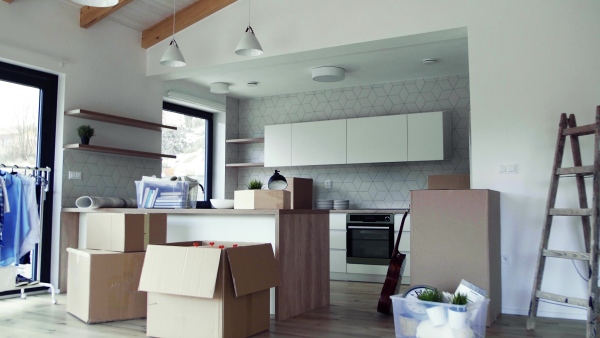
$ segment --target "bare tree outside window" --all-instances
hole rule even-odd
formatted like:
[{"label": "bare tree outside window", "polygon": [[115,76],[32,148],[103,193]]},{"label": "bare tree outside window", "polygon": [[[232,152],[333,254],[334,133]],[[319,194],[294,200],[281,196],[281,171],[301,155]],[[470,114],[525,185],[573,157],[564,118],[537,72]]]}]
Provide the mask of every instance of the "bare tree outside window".
[{"label": "bare tree outside window", "polygon": [[8,165],[16,164],[18,165],[35,166],[37,157],[39,101],[40,89],[2,81],[0,81],[0,163]]}]

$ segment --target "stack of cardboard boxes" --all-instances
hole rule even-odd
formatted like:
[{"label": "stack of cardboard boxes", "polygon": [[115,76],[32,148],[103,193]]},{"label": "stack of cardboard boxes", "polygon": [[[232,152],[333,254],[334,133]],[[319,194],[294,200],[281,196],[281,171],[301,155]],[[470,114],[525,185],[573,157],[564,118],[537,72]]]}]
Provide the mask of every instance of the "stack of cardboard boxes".
[{"label": "stack of cardboard boxes", "polygon": [[87,213],[86,249],[68,248],[68,278],[67,311],[87,323],[97,323],[146,317],[147,303],[146,292],[138,291],[138,287],[145,256],[145,251],[148,244],[166,242],[166,214]]}]

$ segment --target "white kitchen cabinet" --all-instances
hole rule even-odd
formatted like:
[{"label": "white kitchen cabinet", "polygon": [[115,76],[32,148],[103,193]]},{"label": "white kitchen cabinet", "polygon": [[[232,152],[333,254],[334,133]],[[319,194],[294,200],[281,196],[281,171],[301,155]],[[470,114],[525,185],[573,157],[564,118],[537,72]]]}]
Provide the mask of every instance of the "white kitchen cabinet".
[{"label": "white kitchen cabinet", "polygon": [[346,164],[346,119],[334,120],[313,122],[299,123],[292,124],[292,165],[296,166],[303,165],[315,165]]},{"label": "white kitchen cabinet", "polygon": [[394,115],[349,119],[347,121],[347,163],[367,163],[396,162],[407,161],[407,114]]},{"label": "white kitchen cabinet", "polygon": [[345,213],[330,213],[329,219],[330,223],[330,230],[346,230],[347,214]]},{"label": "white kitchen cabinet", "polygon": [[346,273],[346,251],[344,250],[331,250],[330,253],[330,272],[333,273]]},{"label": "white kitchen cabinet", "polygon": [[412,114],[408,114],[407,118],[408,130],[408,161],[419,161],[440,160],[449,159],[451,155],[451,117],[450,112],[441,112],[436,112]]},{"label": "white kitchen cabinet", "polygon": [[330,230],[330,249],[335,249],[346,250],[346,231],[344,230]]},{"label": "white kitchen cabinet", "polygon": [[264,152],[264,163],[265,167],[271,167],[292,166],[292,124],[280,124],[278,125],[266,125],[264,133],[265,137]]}]

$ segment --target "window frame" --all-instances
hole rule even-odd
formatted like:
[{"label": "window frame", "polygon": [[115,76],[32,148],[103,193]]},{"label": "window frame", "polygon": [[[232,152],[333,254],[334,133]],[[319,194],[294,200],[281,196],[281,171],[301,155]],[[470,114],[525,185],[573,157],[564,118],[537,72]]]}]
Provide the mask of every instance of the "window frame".
[{"label": "window frame", "polygon": [[214,151],[213,138],[213,114],[196,108],[192,108],[164,101],[163,102],[163,110],[199,118],[203,119],[207,121],[205,132],[205,176],[203,184],[204,190],[204,201],[197,201],[196,208],[211,208],[210,201],[212,197],[213,186],[212,188],[213,178],[213,155]]},{"label": "window frame", "polygon": [[[44,205],[44,213],[42,221],[42,231],[40,259],[40,275],[36,279],[49,283],[51,277],[52,235],[53,229],[52,214],[53,208],[54,176],[56,175],[55,160],[56,126],[59,76],[57,75],[0,61],[0,80],[17,84],[34,87],[40,89],[40,106],[38,120],[38,155],[36,161],[38,167],[49,167],[53,169],[48,178],[48,188]],[[21,293],[17,290],[0,293],[2,295],[6,294]],[[32,255],[32,262],[37,260]],[[36,269],[34,263],[34,274]]]}]

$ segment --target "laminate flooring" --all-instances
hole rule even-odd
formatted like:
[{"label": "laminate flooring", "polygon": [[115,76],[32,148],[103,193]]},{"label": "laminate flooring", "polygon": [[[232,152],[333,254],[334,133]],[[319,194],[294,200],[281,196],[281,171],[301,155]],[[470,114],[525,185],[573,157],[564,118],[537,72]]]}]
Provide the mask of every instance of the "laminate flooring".
[{"label": "laminate flooring", "polygon": [[[375,310],[381,289],[381,284],[331,281],[331,305],[295,317],[282,322],[272,320],[270,330],[259,334],[254,337],[394,337],[394,325],[392,317],[379,314]],[[88,325],[66,312],[66,294],[57,295],[58,305],[51,304],[49,295],[29,295],[25,300],[18,298],[0,300],[0,337],[44,337],[48,336],[61,337],[145,337],[146,321],[143,319]],[[572,320],[538,318],[535,332],[525,330],[526,316],[501,315],[491,328],[487,329],[486,337],[532,337],[565,338],[585,336],[585,322]]]}]

